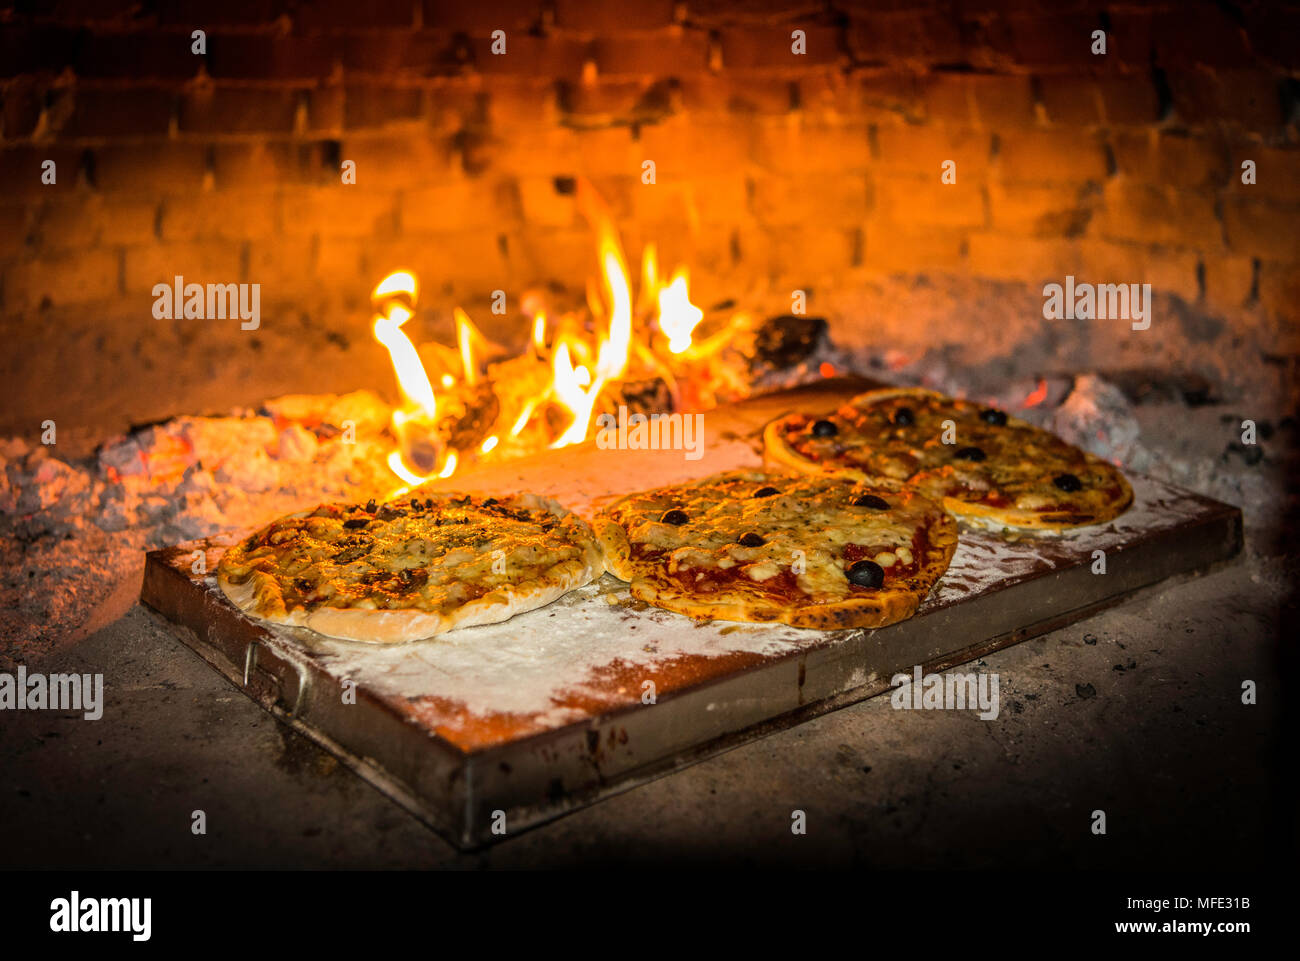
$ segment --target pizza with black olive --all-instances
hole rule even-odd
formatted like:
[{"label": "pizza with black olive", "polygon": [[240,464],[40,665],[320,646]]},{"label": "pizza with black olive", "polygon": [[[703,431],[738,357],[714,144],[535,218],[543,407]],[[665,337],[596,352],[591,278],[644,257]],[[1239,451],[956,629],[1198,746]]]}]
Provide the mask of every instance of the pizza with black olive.
[{"label": "pizza with black olive", "polygon": [[621,497],[601,510],[593,526],[605,552],[607,571],[630,583],[631,594],[653,605],[693,617],[786,624],[821,629],[886,626],[911,616],[950,563],[957,541],[956,524],[936,502],[893,482],[865,483],[846,475],[813,476],[740,470]]},{"label": "pizza with black olive", "polygon": [[942,503],[950,512],[964,520],[987,526],[1056,530],[1108,522],[1123,513],[1132,502],[1132,489],[1118,468],[1048,432],[997,409],[916,387],[868,391],[822,417],[797,412],[772,421],[764,431],[765,449],[770,463],[810,473],[847,470],[862,478],[892,478]]},{"label": "pizza with black olive", "polygon": [[461,627],[498,622],[545,605],[600,575],[602,566],[599,548],[588,525],[555,502],[530,494],[487,498],[448,492],[416,495],[380,505],[329,503],[279,519],[230,548],[219,562],[218,581],[225,595],[243,611],[270,622],[305,627],[329,636],[358,641],[401,642],[430,637]]}]

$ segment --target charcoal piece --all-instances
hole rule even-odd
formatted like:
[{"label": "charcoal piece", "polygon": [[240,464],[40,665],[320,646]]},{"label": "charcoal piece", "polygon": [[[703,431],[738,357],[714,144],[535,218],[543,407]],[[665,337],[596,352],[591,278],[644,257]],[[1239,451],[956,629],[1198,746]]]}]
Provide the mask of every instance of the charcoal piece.
[{"label": "charcoal piece", "polygon": [[464,397],[465,414],[457,418],[447,417],[439,423],[439,433],[447,439],[448,446],[453,450],[464,451],[475,449],[482,443],[499,415],[499,401],[490,384],[485,382],[468,389],[472,392]]},{"label": "charcoal piece", "polygon": [[765,320],[754,333],[754,361],[778,369],[792,368],[812,355],[828,338],[828,326],[825,318],[791,315],[782,315]]},{"label": "charcoal piece", "polygon": [[645,380],[630,381],[617,385],[616,389],[621,403],[627,407],[629,414],[640,413],[648,415],[658,413],[670,413],[674,410],[671,392],[666,382],[659,377]]}]

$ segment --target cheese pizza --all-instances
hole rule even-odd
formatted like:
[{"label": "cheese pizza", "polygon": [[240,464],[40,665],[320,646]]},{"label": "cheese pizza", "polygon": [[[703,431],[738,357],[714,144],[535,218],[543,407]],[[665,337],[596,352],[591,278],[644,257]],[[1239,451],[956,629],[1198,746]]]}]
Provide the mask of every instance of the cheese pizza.
[{"label": "cheese pizza", "polygon": [[653,605],[690,616],[742,621],[774,622],[819,629],[884,626],[910,617],[948,566],[957,543],[956,525],[938,504],[893,482],[864,483],[849,476],[805,476],[742,470],[723,473],[693,482],[626,495],[601,510],[594,524],[610,573],[630,583],[631,594]]},{"label": "cheese pizza", "polygon": [[599,549],[589,525],[551,500],[528,494],[497,498],[445,492],[425,495],[418,493],[383,505],[330,503],[281,518],[230,548],[218,564],[218,581],[225,595],[246,613],[271,622],[305,627],[329,636],[358,641],[401,642],[434,636],[460,627],[498,622],[544,605],[599,576],[603,568]]},{"label": "cheese pizza", "polygon": [[797,412],[770,422],[764,432],[764,447],[770,463],[813,474],[846,469],[859,478],[891,478],[941,502],[950,512],[966,521],[985,526],[1056,530],[1107,522],[1121,514],[1132,503],[1132,489],[1118,468],[1042,429],[993,408],[918,388],[870,390],[823,417]]}]

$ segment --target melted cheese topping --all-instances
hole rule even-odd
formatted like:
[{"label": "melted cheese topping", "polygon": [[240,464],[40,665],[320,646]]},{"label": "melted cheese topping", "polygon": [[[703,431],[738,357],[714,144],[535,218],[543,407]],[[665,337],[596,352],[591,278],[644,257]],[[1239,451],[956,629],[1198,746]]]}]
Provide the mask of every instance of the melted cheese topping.
[{"label": "melted cheese topping", "polygon": [[[876,487],[841,477],[802,477],[733,471],[691,484],[640,493],[619,500],[605,512],[625,529],[635,559],[653,557],[664,563],[666,572],[688,585],[717,571],[735,571],[758,585],[789,572],[800,590],[818,600],[840,599],[866,589],[852,585],[845,574],[858,559],[874,560],[886,570],[886,583],[911,573],[927,559],[912,557],[916,537],[943,515],[937,504],[910,492]],[[870,493],[888,504],[885,510],[853,505],[853,501]],[[758,535],[764,543],[748,547],[740,541],[747,535]],[[756,492],[774,486],[779,493],[761,498]],[[686,514],[684,523],[672,524],[674,510]]]},{"label": "melted cheese topping", "polygon": [[534,582],[565,562],[583,563],[594,535],[576,516],[526,508],[514,503],[445,493],[427,498],[415,497],[382,505],[324,504],[308,515],[282,518],[243,541],[224,555],[218,571],[232,584],[242,584],[260,572],[267,596],[258,597],[274,614],[300,608],[409,609],[446,613],[492,591]]}]

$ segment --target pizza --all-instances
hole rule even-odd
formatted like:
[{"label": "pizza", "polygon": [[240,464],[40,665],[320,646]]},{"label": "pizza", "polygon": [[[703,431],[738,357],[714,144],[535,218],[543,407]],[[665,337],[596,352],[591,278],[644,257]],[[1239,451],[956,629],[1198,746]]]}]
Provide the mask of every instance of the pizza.
[{"label": "pizza", "polygon": [[813,476],[744,470],[721,473],[697,481],[626,495],[600,510],[593,526],[605,552],[606,570],[629,584],[632,595],[652,605],[693,617],[786,624],[819,629],[886,626],[911,616],[949,564],[957,543],[956,524],[937,503],[894,482],[865,483],[848,475]]},{"label": "pizza", "polygon": [[1128,509],[1134,494],[1123,473],[1106,461],[1001,410],[919,388],[871,390],[852,399],[836,411],[821,417],[797,412],[768,423],[763,442],[770,463],[814,474],[845,469],[862,478],[890,478],[940,502],[957,517],[982,526],[1058,530],[1108,522]]},{"label": "pizza", "polygon": [[218,581],[225,595],[245,613],[275,623],[305,627],[329,636],[357,641],[402,642],[434,636],[461,627],[498,622],[544,605],[599,576],[603,568],[599,547],[588,524],[556,503],[532,494],[485,498],[452,492],[418,493],[383,505],[331,503],[278,519],[230,548],[219,562]]}]

